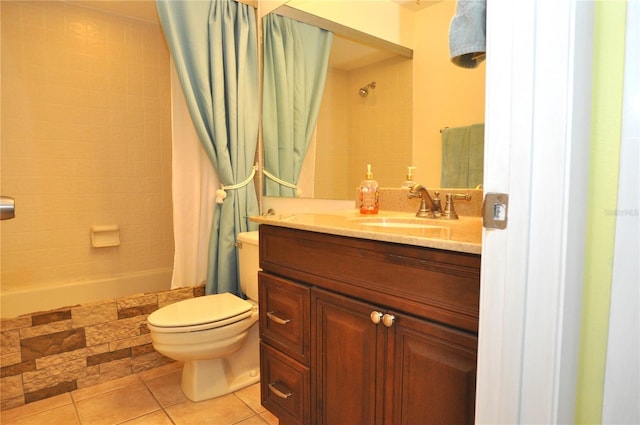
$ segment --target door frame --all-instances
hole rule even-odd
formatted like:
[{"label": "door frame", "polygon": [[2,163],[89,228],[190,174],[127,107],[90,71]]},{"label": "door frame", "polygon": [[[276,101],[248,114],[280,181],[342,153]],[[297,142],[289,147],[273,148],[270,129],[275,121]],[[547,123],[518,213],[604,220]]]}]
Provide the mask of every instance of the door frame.
[{"label": "door frame", "polygon": [[509,193],[508,222],[506,230],[484,229],[483,236],[476,414],[476,423],[572,423],[574,418],[581,314],[587,187],[590,130],[592,45],[593,41],[593,3],[576,0],[549,2],[530,0],[492,0],[487,11],[486,119],[484,177],[484,192]]}]

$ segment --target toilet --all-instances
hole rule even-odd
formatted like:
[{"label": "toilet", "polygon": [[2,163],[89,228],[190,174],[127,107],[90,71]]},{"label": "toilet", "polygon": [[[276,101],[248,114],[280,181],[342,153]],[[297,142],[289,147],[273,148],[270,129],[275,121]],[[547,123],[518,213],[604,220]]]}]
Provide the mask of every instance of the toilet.
[{"label": "toilet", "polygon": [[229,293],[216,294],[192,298],[162,307],[148,316],[147,323],[154,348],[160,353],[172,359],[184,362],[181,387],[186,397],[193,401],[201,401],[233,392],[259,381],[258,285],[257,273],[259,269],[258,250],[258,231],[241,233],[238,236],[239,277],[241,288],[248,301]]}]

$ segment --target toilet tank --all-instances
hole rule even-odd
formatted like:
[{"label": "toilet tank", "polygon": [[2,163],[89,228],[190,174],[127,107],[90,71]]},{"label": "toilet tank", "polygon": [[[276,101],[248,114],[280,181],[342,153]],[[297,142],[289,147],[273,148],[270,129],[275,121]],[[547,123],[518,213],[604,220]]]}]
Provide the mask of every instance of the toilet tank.
[{"label": "toilet tank", "polygon": [[259,258],[259,248],[258,239],[259,241],[258,231],[251,231],[238,234],[238,250],[239,278],[241,289],[248,299],[258,302],[258,284]]}]

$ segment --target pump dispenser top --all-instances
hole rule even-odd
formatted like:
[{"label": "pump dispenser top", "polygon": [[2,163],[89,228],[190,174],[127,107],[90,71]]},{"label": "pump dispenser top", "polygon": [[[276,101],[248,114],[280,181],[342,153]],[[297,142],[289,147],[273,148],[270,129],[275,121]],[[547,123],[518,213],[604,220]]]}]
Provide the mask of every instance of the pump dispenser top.
[{"label": "pump dispenser top", "polygon": [[365,214],[377,214],[379,209],[378,183],[373,178],[373,174],[371,168],[371,164],[367,164],[367,171],[365,175],[365,179],[360,183],[359,194],[360,213]]},{"label": "pump dispenser top", "polygon": [[413,171],[418,167],[412,166],[408,166],[407,169],[406,179],[402,185],[401,187],[410,189],[415,183],[413,179]]}]

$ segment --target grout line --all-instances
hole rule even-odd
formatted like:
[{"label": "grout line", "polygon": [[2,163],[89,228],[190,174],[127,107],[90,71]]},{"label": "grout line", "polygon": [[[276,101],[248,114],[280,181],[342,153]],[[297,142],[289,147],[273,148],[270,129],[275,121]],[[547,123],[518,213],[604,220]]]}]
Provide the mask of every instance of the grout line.
[{"label": "grout line", "polygon": [[[77,420],[80,425],[94,425],[96,424],[86,423],[82,421],[78,407],[79,402],[87,400],[117,391],[142,384],[151,395],[154,400],[158,405],[158,409],[141,415],[134,418],[127,419],[127,421],[140,418],[155,412],[162,411],[173,425],[178,424],[163,405],[149,386],[147,381],[142,378],[139,373],[133,374],[128,376],[133,377],[134,375],[137,379],[129,379],[132,381],[129,384],[112,388],[105,391],[101,391],[95,394],[90,394],[90,391],[84,391],[80,394],[85,396],[77,400],[73,395],[73,392],[78,390],[67,392],[70,402],[54,406],[48,409],[32,413],[25,416],[19,416],[13,419],[13,422],[23,421],[24,419],[34,415],[52,411],[54,409],[71,404],[73,407]],[[257,417],[261,423],[268,424],[268,421],[262,416],[262,412],[257,411],[246,401],[237,394],[242,390],[238,390],[231,393],[247,407],[252,414],[245,418],[233,424],[238,424],[251,418]],[[150,381],[175,372],[174,370],[170,370],[165,374],[161,374],[153,377]],[[84,387],[87,389],[92,387]]]},{"label": "grout line", "polygon": [[82,425],[82,420],[79,412],[78,407],[73,397],[71,397],[72,403],[73,409],[74,407],[75,414],[79,424]]}]

